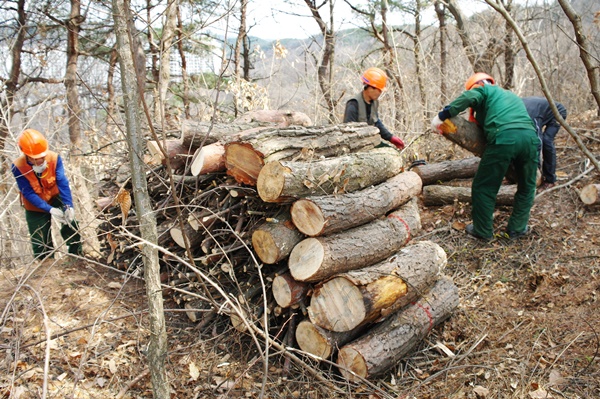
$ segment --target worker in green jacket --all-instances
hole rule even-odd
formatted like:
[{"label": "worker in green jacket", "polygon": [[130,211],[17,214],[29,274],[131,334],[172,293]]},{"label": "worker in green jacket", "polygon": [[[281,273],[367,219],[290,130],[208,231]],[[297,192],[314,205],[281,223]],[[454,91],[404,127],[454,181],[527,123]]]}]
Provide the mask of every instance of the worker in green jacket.
[{"label": "worker in green jacket", "polygon": [[512,239],[524,236],[529,230],[528,223],[535,196],[539,139],[534,125],[520,97],[513,93],[496,86],[493,77],[484,73],[476,73],[469,78],[465,85],[465,91],[441,111],[432,121],[432,128],[439,131],[444,120],[457,115],[464,110],[470,107],[470,120],[475,122],[482,128],[486,141],[486,146],[477,171],[472,183],[472,224],[467,225],[466,233],[481,239],[488,240],[493,237],[493,216],[497,194],[510,163],[514,164],[517,181],[517,191],[514,197],[513,209],[506,230],[508,237]]}]

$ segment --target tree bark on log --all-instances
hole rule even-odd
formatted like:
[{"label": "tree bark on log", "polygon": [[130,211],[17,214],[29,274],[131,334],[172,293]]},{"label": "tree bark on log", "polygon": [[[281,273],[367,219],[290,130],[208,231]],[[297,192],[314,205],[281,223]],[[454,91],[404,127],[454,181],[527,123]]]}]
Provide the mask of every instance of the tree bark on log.
[{"label": "tree bark on log", "polygon": [[289,214],[275,222],[267,222],[258,227],[252,234],[252,245],[255,252],[262,261],[266,264],[274,264],[288,257],[293,249],[305,236],[293,225]]},{"label": "tree bark on log", "polygon": [[221,123],[201,122],[187,119],[182,122],[182,142],[185,148],[188,148],[194,151],[202,146],[208,145],[217,142],[227,142],[233,139],[243,132],[249,130],[262,128],[261,124],[256,122],[246,123]]},{"label": "tree bark on log", "polygon": [[456,132],[448,131],[443,133],[443,136],[447,139],[465,149],[471,152],[478,157],[481,157],[485,149],[486,143],[485,137],[482,131],[476,123],[468,121],[461,116],[456,116],[449,119],[456,127]]},{"label": "tree bark on log", "polygon": [[387,180],[401,172],[404,162],[395,148],[380,148],[366,152],[356,153],[310,163],[306,162],[276,161],[268,163],[260,172],[257,182],[257,190],[262,200],[266,202],[291,202],[295,199],[315,195],[328,195],[336,193],[353,192]]},{"label": "tree bark on log", "polygon": [[274,299],[281,308],[287,308],[295,305],[305,299],[309,289],[309,285],[305,283],[294,280],[292,276],[288,273],[284,273],[277,276],[273,279],[272,288]]},{"label": "tree bark on log", "polygon": [[355,192],[335,195],[307,197],[294,202],[291,207],[291,213],[292,221],[299,231],[309,236],[328,235],[362,225],[380,217],[406,203],[421,192],[422,188],[421,180],[417,174],[412,172],[403,172],[376,186]]},{"label": "tree bark on log", "polygon": [[580,192],[580,198],[583,203],[587,205],[591,205],[600,204],[600,184],[589,184],[583,188]]},{"label": "tree bark on log", "polygon": [[296,161],[301,160],[308,162],[322,157],[329,158],[372,149],[380,142],[380,137],[377,129],[364,123],[359,124],[346,124],[323,127],[304,128],[295,126],[284,129],[269,129],[239,136],[237,140],[227,143],[225,147],[225,160],[228,173],[239,182],[251,185],[255,185],[261,169],[266,163],[276,161]]},{"label": "tree bark on log", "polygon": [[416,200],[413,199],[386,217],[349,230],[324,237],[313,237],[305,239],[295,246],[290,255],[288,263],[291,274],[297,281],[313,282],[320,281],[336,274],[372,265],[395,253],[409,242],[412,235],[419,231],[421,227],[419,211]]},{"label": "tree bark on log", "polygon": [[471,157],[464,159],[440,162],[412,167],[410,170],[419,175],[422,181],[423,186],[456,179],[466,179],[474,177],[480,162],[480,157]]},{"label": "tree bark on log", "polygon": [[375,265],[339,275],[315,287],[311,298],[308,314],[312,323],[325,329],[338,332],[349,331],[384,318],[415,300],[429,290],[439,278],[447,260],[445,252],[439,245],[429,241],[423,241],[403,248],[390,258]]},{"label": "tree bark on log", "polygon": [[450,278],[444,276],[432,287],[430,291],[415,303],[406,307],[372,329],[365,335],[341,348],[336,361],[342,375],[350,381],[360,380],[356,376],[364,378],[371,378],[377,376],[393,367],[420,342],[424,339],[431,329],[449,317],[459,304],[458,288],[454,284]]},{"label": "tree bark on log", "polygon": [[[429,206],[437,206],[451,204],[455,201],[467,203],[471,203],[472,199],[471,194],[471,187],[460,187],[437,185],[424,186],[422,196],[424,205]],[[501,186],[496,198],[496,206],[507,205],[512,205],[514,201],[514,196],[517,190],[516,185],[505,185]]]},{"label": "tree bark on log", "polygon": [[303,126],[307,127],[312,125],[312,120],[305,113],[287,110],[253,110],[245,113],[235,120],[234,123],[244,123],[261,122],[274,123],[278,127],[287,127],[291,125]]},{"label": "tree bark on log", "polygon": [[321,359],[328,359],[343,345],[360,336],[364,329],[360,328],[345,332],[334,332],[320,327],[310,322],[310,320],[304,320],[298,324],[295,334],[297,345],[301,350]]}]

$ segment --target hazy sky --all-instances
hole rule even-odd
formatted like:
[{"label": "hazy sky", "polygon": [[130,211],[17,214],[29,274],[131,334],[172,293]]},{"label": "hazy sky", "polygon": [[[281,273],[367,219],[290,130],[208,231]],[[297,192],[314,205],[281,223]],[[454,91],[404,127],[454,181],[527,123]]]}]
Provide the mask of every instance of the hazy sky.
[{"label": "hazy sky", "polygon": [[[296,0],[296,6],[287,5],[283,0],[257,0],[249,2],[248,7],[250,35],[265,39],[304,38],[320,33],[317,23],[310,14],[308,7],[303,0]],[[334,27],[336,31],[357,26],[361,22],[353,13],[344,0],[334,0]],[[459,4],[466,14],[475,10],[487,7],[483,0],[459,0]],[[398,13],[388,13],[388,21],[392,24],[396,25],[403,23],[402,16]],[[424,17],[424,23],[431,23],[433,19],[433,8],[429,7]],[[329,6],[320,8],[321,15],[329,22]]]}]

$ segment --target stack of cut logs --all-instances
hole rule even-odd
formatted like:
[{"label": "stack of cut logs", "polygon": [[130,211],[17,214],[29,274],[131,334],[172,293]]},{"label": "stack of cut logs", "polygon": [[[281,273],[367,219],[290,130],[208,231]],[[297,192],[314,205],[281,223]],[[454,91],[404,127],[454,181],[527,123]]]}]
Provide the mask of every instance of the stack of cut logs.
[{"label": "stack of cut logs", "polygon": [[[300,349],[320,359],[330,358],[336,354],[340,372],[349,379],[373,377],[387,370],[418,344],[434,326],[449,317],[458,304],[458,289],[442,272],[446,262],[446,254],[440,246],[430,241],[412,242],[411,238],[421,229],[417,196],[421,193],[422,181],[418,174],[405,170],[398,150],[391,147],[375,148],[381,141],[377,128],[360,123],[314,127],[299,113],[287,113],[278,124],[248,126],[257,121],[264,121],[265,114],[245,118],[242,125],[212,127],[212,134],[196,133],[190,138],[191,129],[184,131],[183,138],[148,145],[157,161],[166,162],[162,155],[167,153],[172,167],[198,176],[223,171],[244,187],[255,187],[260,200],[271,207],[265,212],[262,224],[252,229],[251,240],[253,251],[264,264],[278,266],[270,287],[277,305],[274,314],[300,308],[305,319],[293,324],[295,338]],[[208,210],[191,215],[185,228],[176,225],[170,229],[172,239],[184,247],[186,237],[192,247],[201,246],[208,238],[202,232],[204,227],[218,218]],[[243,331],[244,327],[237,315],[232,314],[233,325]],[[267,121],[273,122],[273,112]]]}]

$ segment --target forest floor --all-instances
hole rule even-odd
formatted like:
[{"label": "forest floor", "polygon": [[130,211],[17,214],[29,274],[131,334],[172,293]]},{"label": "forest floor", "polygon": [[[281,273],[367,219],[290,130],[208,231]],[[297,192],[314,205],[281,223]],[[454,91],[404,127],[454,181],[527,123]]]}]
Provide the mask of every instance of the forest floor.
[{"label": "forest floor", "polygon": [[[580,176],[589,166],[572,138],[563,130],[557,138],[559,185],[539,195],[531,213],[531,234],[513,242],[499,236],[487,243],[466,235],[463,230],[471,212],[469,203],[421,209],[423,231],[414,240],[432,240],[443,246],[449,258],[445,274],[452,277],[460,292],[460,305],[451,318],[434,329],[426,339],[385,376],[357,385],[343,381],[332,364],[303,359],[308,368],[292,361],[271,347],[267,372],[253,340],[231,328],[227,317],[218,316],[206,323],[193,323],[166,294],[165,301],[169,356],[166,362],[174,398],[259,398],[290,398],[600,398],[600,301],[600,207],[583,207],[577,192],[588,183],[598,183],[597,171]],[[142,281],[88,259],[63,259],[0,269],[0,306],[3,322],[0,326],[0,398],[152,398],[152,392],[146,357],[149,334],[145,288]],[[494,220],[498,233],[505,227],[511,208],[498,207]],[[600,142],[597,133],[583,140],[597,156]],[[452,352],[440,350],[439,342]]]}]

